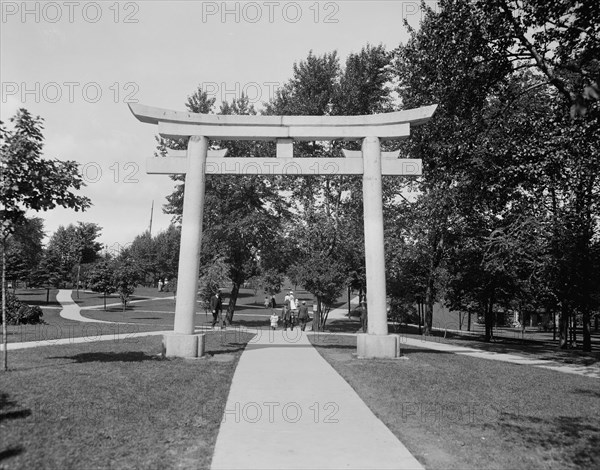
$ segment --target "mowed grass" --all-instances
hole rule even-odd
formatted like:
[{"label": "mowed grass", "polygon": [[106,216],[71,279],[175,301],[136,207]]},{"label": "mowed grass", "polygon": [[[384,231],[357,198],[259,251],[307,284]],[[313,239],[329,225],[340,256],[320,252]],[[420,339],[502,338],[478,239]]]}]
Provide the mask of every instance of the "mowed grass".
[{"label": "mowed grass", "polygon": [[[122,334],[126,335],[148,331],[169,331],[173,329],[175,307],[176,303],[172,292],[159,292],[154,288],[138,287],[127,308],[124,312],[117,294],[107,297],[107,311],[103,308],[104,303],[103,294],[80,290],[78,299],[74,290],[71,297],[81,308],[80,314],[86,318],[99,321],[85,323],[63,319],[60,315],[61,309],[56,299],[56,289],[50,291],[50,302],[46,304],[46,289],[17,289],[18,297],[25,302],[40,306],[44,313],[43,317],[44,323],[36,325],[8,325],[8,342],[51,341],[61,339],[85,337],[92,341],[100,336]],[[234,316],[234,326],[241,328],[250,328],[263,327],[269,324],[270,311],[264,308],[263,303],[264,295],[259,292],[255,295],[252,289],[241,289]],[[199,301],[195,318],[196,327],[210,327],[212,323],[212,314],[204,309]],[[297,299],[312,302],[312,296],[305,291],[295,290]],[[282,305],[286,290],[276,296],[278,305]],[[229,296],[226,290],[223,303],[227,304]]]},{"label": "mowed grass", "polygon": [[154,337],[66,346],[50,346],[11,352],[11,371],[2,374],[2,385],[0,397],[0,467],[31,469],[133,468],[148,469],[181,468],[205,468],[209,467],[231,380],[240,355],[252,335],[244,333],[215,333],[206,334],[208,357],[194,360],[160,358],[161,337]]},{"label": "mowed grass", "polygon": [[365,402],[427,469],[583,469],[600,468],[600,380],[546,370],[416,348],[403,350],[404,358],[393,360],[358,360],[351,355],[356,349],[356,337],[334,337],[310,335],[311,340],[321,354],[348,382]]}]

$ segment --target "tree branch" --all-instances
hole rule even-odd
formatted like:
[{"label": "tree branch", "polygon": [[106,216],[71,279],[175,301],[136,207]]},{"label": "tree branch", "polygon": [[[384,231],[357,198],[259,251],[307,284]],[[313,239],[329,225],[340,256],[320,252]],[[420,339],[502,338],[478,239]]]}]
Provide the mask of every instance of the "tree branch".
[{"label": "tree branch", "polygon": [[550,83],[556,87],[559,91],[567,100],[569,105],[574,105],[574,98],[566,87],[565,83],[557,77],[549,68],[544,57],[538,52],[536,48],[526,37],[519,23],[513,15],[511,10],[505,0],[499,0],[499,4],[509,22],[512,24],[516,37],[522,45],[528,50],[540,69],[548,78]]}]

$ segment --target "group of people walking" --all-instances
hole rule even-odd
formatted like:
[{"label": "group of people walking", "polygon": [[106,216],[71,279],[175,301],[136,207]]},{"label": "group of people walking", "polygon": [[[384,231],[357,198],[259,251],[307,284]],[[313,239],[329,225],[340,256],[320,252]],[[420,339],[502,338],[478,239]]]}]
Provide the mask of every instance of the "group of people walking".
[{"label": "group of people walking", "polygon": [[306,324],[309,320],[308,307],[305,300],[300,305],[295,298],[291,290],[285,297],[280,316],[276,312],[276,304],[274,296],[268,297],[265,300],[265,308],[271,308],[272,312],[270,319],[270,325],[273,330],[277,329],[280,320],[285,331],[288,327],[293,330],[294,326],[299,324],[302,331],[305,331]]},{"label": "group of people walking", "polygon": [[[280,316],[276,311],[277,305],[274,296],[265,298],[265,308],[270,308],[272,313],[270,317],[270,325],[273,330],[277,329],[280,320],[284,330],[290,328],[292,331],[295,326],[299,325],[302,331],[305,331],[307,322],[310,320],[308,308],[306,301],[298,302],[293,295],[293,291],[290,291],[285,297]],[[210,298],[210,309],[213,316],[212,327],[214,328],[218,322],[223,329],[228,322],[227,318],[223,319],[222,313],[223,303],[220,289]]]}]

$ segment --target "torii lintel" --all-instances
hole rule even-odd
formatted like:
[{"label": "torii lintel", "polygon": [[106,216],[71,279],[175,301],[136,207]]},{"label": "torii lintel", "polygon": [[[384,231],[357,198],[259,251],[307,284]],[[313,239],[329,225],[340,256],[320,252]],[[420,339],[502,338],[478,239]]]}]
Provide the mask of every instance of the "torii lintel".
[{"label": "torii lintel", "polygon": [[214,140],[264,140],[293,139],[299,141],[332,140],[358,140],[370,135],[382,139],[401,139],[410,136],[410,127],[428,122],[438,106],[434,105],[394,112],[369,115],[349,116],[274,116],[252,115],[217,115],[182,112],[147,106],[135,103],[129,103],[129,108],[136,118],[142,122],[158,125],[161,136],[174,139],[194,135],[202,135]]}]

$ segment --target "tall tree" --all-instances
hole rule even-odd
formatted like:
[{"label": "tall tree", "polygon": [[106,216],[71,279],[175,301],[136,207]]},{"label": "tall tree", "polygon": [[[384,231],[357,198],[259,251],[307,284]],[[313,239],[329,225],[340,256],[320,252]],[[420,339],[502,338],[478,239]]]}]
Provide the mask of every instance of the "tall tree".
[{"label": "tall tree", "polygon": [[[598,70],[596,6],[584,2],[496,1],[444,0],[438,13],[429,10],[418,32],[413,31],[411,41],[397,50],[400,94],[407,107],[439,100],[440,106],[426,136],[418,131],[407,147],[409,153],[425,159],[424,177],[420,183],[421,199],[433,196],[432,202],[439,205],[448,200],[455,200],[431,228],[441,235],[430,240],[447,240],[452,218],[460,222],[459,245],[476,247],[479,256],[486,250],[483,241],[498,233],[523,233],[515,229],[520,211],[537,218],[536,225],[552,236],[544,239],[552,256],[548,260],[550,279],[568,279],[569,290],[525,281],[522,277],[540,270],[535,267],[513,262],[510,269],[490,253],[483,258],[486,275],[475,279],[494,281],[480,292],[488,292],[480,303],[489,311],[509,282],[518,287],[514,293],[526,299],[529,286],[537,285],[542,292],[550,290],[561,306],[565,323],[573,311],[590,311],[590,247],[595,233],[594,222],[597,213],[598,157],[596,138],[598,131],[597,75]],[[446,243],[445,255],[439,259],[447,262],[453,246]],[[584,325],[584,347],[589,347],[588,336]],[[465,237],[471,238],[474,243],[462,243]],[[489,320],[486,329],[488,339],[491,331]]]},{"label": "tall tree", "polygon": [[[338,282],[352,283],[357,289],[365,288],[362,198],[362,188],[360,177],[333,175],[282,178],[282,187],[289,191],[295,214],[293,222],[286,231],[290,236],[288,242],[297,248],[290,266],[310,287],[317,297],[318,309],[314,327],[323,328],[327,310],[334,300],[331,296],[343,287]],[[391,54],[382,46],[366,46],[358,53],[350,54],[342,68],[336,52],[316,56],[311,51],[306,59],[294,64],[293,76],[266,107],[267,114],[324,115],[354,115],[369,114],[390,110],[391,104],[389,82],[391,78],[390,64]],[[340,156],[342,148],[359,149],[359,143],[335,142],[300,142],[295,144],[294,152],[297,157],[331,157]],[[331,272],[331,265],[342,271],[336,274]],[[306,246],[307,235],[314,245]],[[329,266],[321,266],[324,259],[329,261]]]},{"label": "tall tree", "polygon": [[13,286],[17,285],[14,281],[19,280],[29,281],[32,274],[41,260],[43,248],[42,243],[44,237],[43,222],[41,218],[33,217],[23,219],[23,223],[16,225],[13,233],[8,236],[6,246],[6,253],[7,261],[6,273],[7,279],[13,280]]},{"label": "tall tree", "polygon": [[66,227],[60,226],[51,237],[46,248],[49,257],[58,261],[58,266],[49,266],[53,272],[59,273],[63,282],[72,282],[78,291],[79,285],[81,263],[92,263],[97,259],[102,247],[100,243],[95,240],[100,236],[101,228],[97,224],[91,223],[78,222],[77,224],[70,224]]},{"label": "tall tree", "polygon": [[[227,322],[232,322],[240,288],[245,281],[258,274],[260,257],[267,257],[276,243],[281,216],[285,214],[286,206],[279,194],[275,178],[260,176],[250,176],[208,175],[206,179],[206,193],[203,228],[202,264],[207,265],[222,259],[228,267],[228,275],[232,284],[227,313]],[[269,146],[259,143],[231,141],[211,142],[210,144],[228,149],[228,156],[241,158],[262,155],[269,151]],[[225,102],[221,105],[220,114],[230,114],[245,115],[257,113],[246,97],[242,96],[230,103]],[[213,102],[206,97],[206,93],[200,89],[189,98],[186,105],[191,112],[201,113],[211,111]],[[165,207],[166,212],[174,215],[176,221],[182,213],[184,184],[180,184],[171,195],[167,196],[168,203]]]},{"label": "tall tree", "polygon": [[[1,172],[0,201],[2,201],[0,235],[2,247],[2,298],[6,299],[5,291],[6,267],[6,242],[8,235],[14,231],[16,226],[22,223],[27,209],[32,209],[37,211],[51,209],[57,206],[79,210],[85,210],[92,202],[86,197],[78,195],[74,192],[85,185],[78,170],[78,164],[72,161],[46,160],[42,158],[43,138],[41,117],[32,117],[26,109],[21,109],[10,120],[14,128],[8,131],[0,121],[0,138]],[[3,322],[4,370],[8,369],[7,358],[5,308],[5,301],[3,299]]]}]

